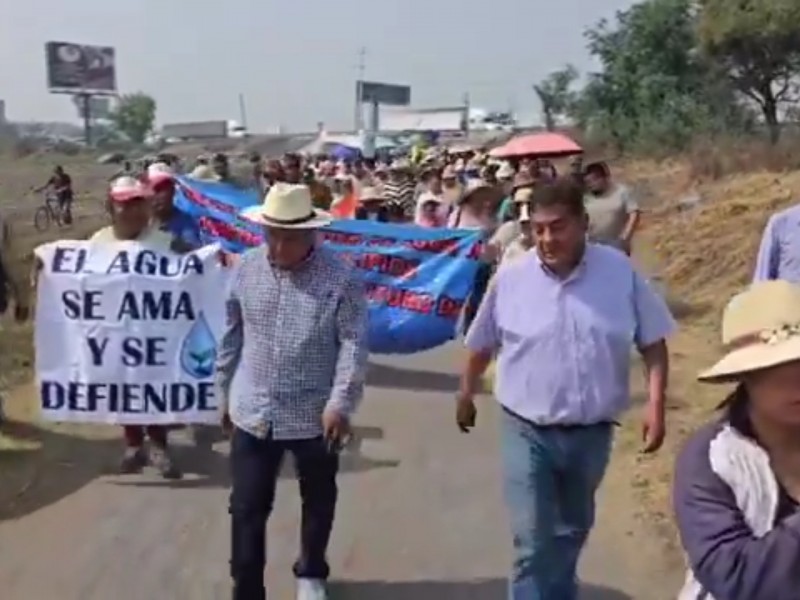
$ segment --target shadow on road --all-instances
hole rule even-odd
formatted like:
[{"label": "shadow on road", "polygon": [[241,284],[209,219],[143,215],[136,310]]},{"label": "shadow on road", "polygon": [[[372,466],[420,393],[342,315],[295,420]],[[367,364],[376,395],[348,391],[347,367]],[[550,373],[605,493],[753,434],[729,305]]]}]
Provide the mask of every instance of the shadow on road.
[{"label": "shadow on road", "polygon": [[459,382],[459,376],[452,374],[400,368],[382,364],[370,363],[367,374],[367,385],[373,387],[397,389],[416,391],[447,392],[456,392]]},{"label": "shadow on road", "polygon": [[109,464],[120,456],[122,449],[121,441],[113,439],[89,439],[65,434],[42,428],[32,424],[9,420],[0,425],[3,435],[19,441],[30,442],[33,448],[29,450],[15,451],[0,451],[0,470],[2,474],[2,488],[0,492],[0,521],[22,517],[56,502],[78,491],[101,475]]},{"label": "shadow on road", "polygon": [[[115,479],[111,484],[126,487],[161,487],[185,489],[206,488],[226,488],[230,486],[229,471],[228,442],[217,445],[224,437],[205,434],[202,439],[198,439],[199,446],[174,444],[172,448],[177,463],[187,476],[180,480],[165,480],[153,477],[148,473],[142,476],[134,476],[130,479],[126,478]],[[341,457],[339,474],[357,473],[379,468],[393,468],[400,464],[398,460],[377,460],[361,454],[361,440],[383,439],[383,430],[378,427],[353,427],[354,442]],[[292,456],[288,453],[284,458],[279,479],[296,479]]]},{"label": "shadow on road", "polygon": [[[372,581],[356,582],[331,582],[330,593],[332,600],[346,600],[350,599],[367,600],[496,600],[507,597],[507,581],[500,579],[489,579],[463,582],[429,581],[399,582]],[[580,600],[633,600],[626,593],[599,586],[583,585]]]}]

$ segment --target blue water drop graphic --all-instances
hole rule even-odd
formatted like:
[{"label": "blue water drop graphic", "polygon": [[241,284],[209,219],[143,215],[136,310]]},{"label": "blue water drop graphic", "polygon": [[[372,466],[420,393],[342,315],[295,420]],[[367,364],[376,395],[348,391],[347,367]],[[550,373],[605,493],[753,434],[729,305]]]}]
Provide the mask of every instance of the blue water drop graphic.
[{"label": "blue water drop graphic", "polygon": [[202,312],[200,312],[190,330],[183,341],[180,356],[181,367],[189,375],[197,379],[204,379],[213,375],[216,358],[216,341],[210,328]]}]

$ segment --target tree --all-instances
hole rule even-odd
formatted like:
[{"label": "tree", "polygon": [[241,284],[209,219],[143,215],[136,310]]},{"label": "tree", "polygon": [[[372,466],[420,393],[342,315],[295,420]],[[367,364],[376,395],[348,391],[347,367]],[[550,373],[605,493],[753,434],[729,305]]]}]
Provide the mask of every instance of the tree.
[{"label": "tree", "polygon": [[156,108],[156,102],[152,97],[141,92],[121,96],[115,109],[110,115],[110,119],[118,131],[122,133],[135,143],[143,143],[153,128],[155,122]]},{"label": "tree", "polygon": [[727,130],[744,119],[741,109],[736,103],[723,73],[697,51],[696,23],[692,0],[646,0],[618,13],[613,22],[605,20],[586,32],[589,51],[600,62],[601,70],[590,75],[588,83],[573,106],[573,118],[590,133],[614,142],[621,149],[631,148],[667,150],[683,146],[699,133]]},{"label": "tree", "polygon": [[548,131],[553,131],[556,126],[557,119],[568,114],[575,98],[574,92],[570,89],[578,77],[578,70],[573,65],[567,65],[563,68],[551,73],[539,83],[534,85],[533,88],[539,99],[545,124]]},{"label": "tree", "polygon": [[798,99],[798,78],[800,74],[800,2],[796,0],[699,0],[698,32],[701,48],[707,55],[721,64],[730,77],[735,89],[759,107],[773,143],[780,139],[780,111]]}]

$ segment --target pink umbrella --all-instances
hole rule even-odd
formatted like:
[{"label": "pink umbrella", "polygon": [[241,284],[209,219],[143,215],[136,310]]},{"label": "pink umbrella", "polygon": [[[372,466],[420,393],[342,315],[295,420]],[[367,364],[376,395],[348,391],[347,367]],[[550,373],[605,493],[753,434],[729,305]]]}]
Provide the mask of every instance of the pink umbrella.
[{"label": "pink umbrella", "polygon": [[545,132],[521,135],[513,138],[503,145],[490,151],[490,156],[497,158],[509,158],[533,155],[548,156],[565,156],[583,153],[582,148],[567,136],[558,133]]}]

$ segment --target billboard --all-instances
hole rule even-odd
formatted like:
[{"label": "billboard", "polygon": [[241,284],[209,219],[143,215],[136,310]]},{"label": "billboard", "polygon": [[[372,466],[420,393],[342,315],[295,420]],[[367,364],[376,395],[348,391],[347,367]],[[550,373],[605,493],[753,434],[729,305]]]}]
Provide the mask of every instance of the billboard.
[{"label": "billboard", "polygon": [[411,101],[411,90],[410,86],[365,81],[358,80],[356,83],[357,96],[362,103],[375,103],[383,105],[396,106],[408,106]]},{"label": "billboard", "polygon": [[112,95],[116,93],[115,53],[114,47],[85,45],[52,41],[45,44],[48,86],[50,91],[56,93],[83,93]]},{"label": "billboard", "polygon": [[189,139],[225,138],[228,134],[228,121],[204,121],[202,122],[192,122],[165,124],[162,128],[161,134],[164,138]]}]

